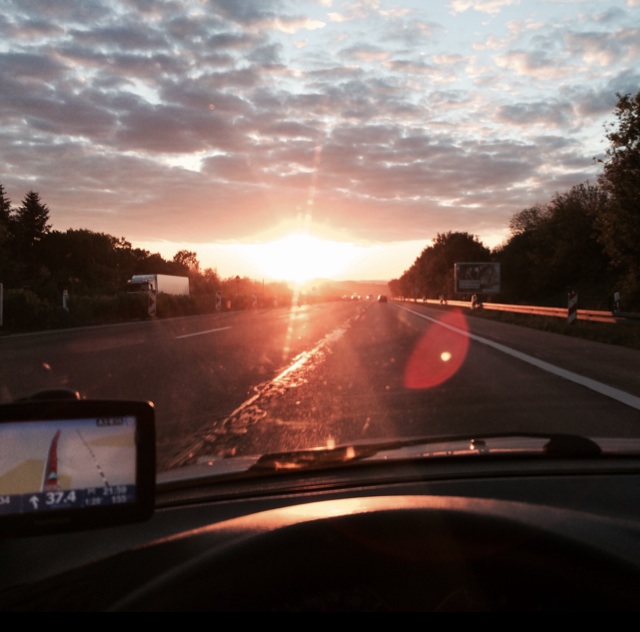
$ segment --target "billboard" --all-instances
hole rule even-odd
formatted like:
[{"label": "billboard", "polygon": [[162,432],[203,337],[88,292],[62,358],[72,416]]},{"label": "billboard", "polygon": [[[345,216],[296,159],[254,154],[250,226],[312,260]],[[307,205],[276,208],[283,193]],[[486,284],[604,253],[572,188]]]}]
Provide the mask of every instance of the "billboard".
[{"label": "billboard", "polygon": [[494,294],[500,292],[500,264],[496,262],[460,262],[454,264],[455,293],[464,294],[473,293]]}]

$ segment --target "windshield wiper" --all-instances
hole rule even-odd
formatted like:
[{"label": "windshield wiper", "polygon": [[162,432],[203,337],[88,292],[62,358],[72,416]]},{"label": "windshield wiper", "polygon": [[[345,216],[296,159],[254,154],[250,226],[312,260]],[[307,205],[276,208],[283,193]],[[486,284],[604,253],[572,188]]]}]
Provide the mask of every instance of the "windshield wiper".
[{"label": "windshield wiper", "polygon": [[419,438],[364,444],[345,445],[331,448],[320,448],[269,453],[261,456],[249,469],[249,471],[269,471],[300,470],[343,465],[371,458],[382,452],[387,452],[420,445],[431,446],[442,444],[451,444],[450,449],[443,451],[438,450],[438,455],[448,456],[514,454],[513,450],[505,450],[504,446],[491,446],[492,442],[508,439],[538,439],[545,442],[536,448],[529,446],[518,449],[518,453],[571,457],[596,457],[602,454],[602,448],[592,439],[580,435],[562,434],[512,433],[501,433],[488,435],[476,435],[472,437],[458,436]]},{"label": "windshield wiper", "polygon": [[595,442],[591,439],[580,435],[562,434],[555,434],[550,436],[549,440],[544,447],[546,453],[550,455],[567,456],[579,456],[590,457],[602,455],[602,448]]},{"label": "windshield wiper", "polygon": [[356,445],[331,448],[319,448],[270,453],[261,456],[256,463],[250,467],[248,471],[265,470],[269,471],[305,469],[316,467],[323,467],[343,464],[372,457],[376,455],[381,449],[379,444],[362,446]]}]

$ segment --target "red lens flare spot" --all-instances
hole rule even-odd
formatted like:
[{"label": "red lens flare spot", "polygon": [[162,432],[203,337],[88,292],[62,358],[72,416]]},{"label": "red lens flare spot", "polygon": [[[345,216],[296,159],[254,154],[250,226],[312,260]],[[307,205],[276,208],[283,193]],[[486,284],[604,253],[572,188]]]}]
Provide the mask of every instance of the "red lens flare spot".
[{"label": "red lens flare spot", "polygon": [[[439,319],[439,323],[433,323],[426,331],[414,349],[405,369],[404,380],[405,387],[412,389],[425,389],[434,387],[445,382],[455,375],[465,360],[470,339],[464,334],[469,330],[464,316],[461,312],[448,312]],[[446,325],[460,331],[455,331],[443,325]]]}]

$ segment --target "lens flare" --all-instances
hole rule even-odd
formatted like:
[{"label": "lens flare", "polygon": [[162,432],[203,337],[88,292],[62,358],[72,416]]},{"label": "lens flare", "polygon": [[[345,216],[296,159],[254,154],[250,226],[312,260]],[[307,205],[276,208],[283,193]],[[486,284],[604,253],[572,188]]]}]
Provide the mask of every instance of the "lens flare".
[{"label": "lens flare", "polygon": [[455,375],[465,360],[470,339],[464,334],[469,330],[464,316],[461,312],[446,312],[438,322],[432,324],[419,341],[413,351],[405,368],[404,379],[404,386],[411,389],[425,389],[434,387],[445,382]]}]

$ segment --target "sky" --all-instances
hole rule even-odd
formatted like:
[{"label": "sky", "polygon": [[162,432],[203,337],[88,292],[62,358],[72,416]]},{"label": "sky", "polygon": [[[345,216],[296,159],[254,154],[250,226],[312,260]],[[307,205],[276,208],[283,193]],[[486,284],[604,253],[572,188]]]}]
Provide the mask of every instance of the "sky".
[{"label": "sky", "polygon": [[169,258],[183,248],[196,252],[202,268],[213,267],[221,276],[277,277],[295,274],[385,280],[400,277],[439,233],[465,230],[493,249],[507,238],[509,218],[524,208],[542,203],[580,183],[595,181],[600,169],[595,159],[608,149],[604,125],[613,121],[617,95],[640,91],[640,0],[118,0],[0,0],[0,180],[14,207],[33,189],[48,207],[53,230],[86,229],[110,234]]}]

